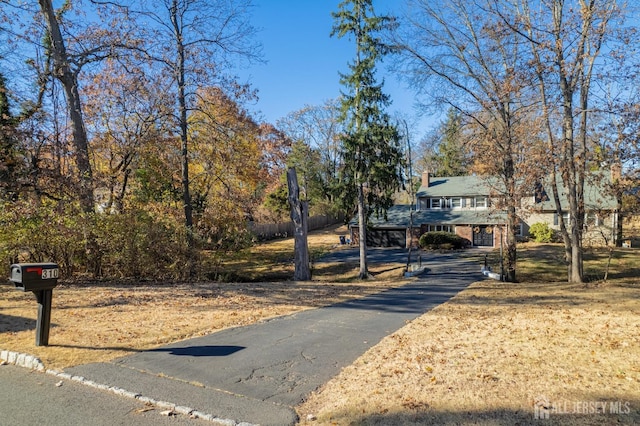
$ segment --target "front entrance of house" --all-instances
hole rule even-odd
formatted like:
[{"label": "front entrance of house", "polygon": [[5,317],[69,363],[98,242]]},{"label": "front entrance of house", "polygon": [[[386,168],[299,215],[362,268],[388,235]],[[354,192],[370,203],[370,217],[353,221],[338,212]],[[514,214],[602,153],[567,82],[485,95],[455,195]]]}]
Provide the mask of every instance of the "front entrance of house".
[{"label": "front entrance of house", "polygon": [[494,244],[493,227],[489,226],[474,226],[473,229],[473,246],[493,247]]}]

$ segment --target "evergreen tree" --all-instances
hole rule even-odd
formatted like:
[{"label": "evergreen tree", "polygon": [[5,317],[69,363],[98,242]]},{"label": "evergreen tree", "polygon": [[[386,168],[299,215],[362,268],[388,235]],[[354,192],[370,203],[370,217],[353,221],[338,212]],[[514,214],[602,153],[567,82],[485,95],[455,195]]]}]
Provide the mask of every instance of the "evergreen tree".
[{"label": "evergreen tree", "polygon": [[447,115],[447,119],[440,127],[440,141],[432,159],[433,163],[437,164],[437,169],[432,172],[437,176],[462,176],[468,174],[468,162],[466,156],[465,149],[461,136],[461,116],[454,109],[450,109]]},{"label": "evergreen tree", "polygon": [[355,38],[356,46],[356,56],[354,62],[349,64],[350,74],[341,74],[341,82],[347,90],[343,95],[341,120],[345,129],[342,141],[342,153],[343,165],[340,188],[342,202],[353,205],[357,204],[359,228],[360,265],[359,278],[368,278],[366,240],[366,226],[368,217],[373,213],[385,215],[387,210],[393,203],[392,195],[401,187],[402,177],[403,155],[400,145],[400,135],[384,109],[390,105],[389,96],[383,93],[381,83],[377,83],[375,74],[377,61],[390,50],[381,42],[378,34],[393,27],[393,18],[386,16],[375,16],[371,0],[346,0],[339,4],[339,11],[332,13],[335,20],[332,36],[343,37],[349,34]]}]

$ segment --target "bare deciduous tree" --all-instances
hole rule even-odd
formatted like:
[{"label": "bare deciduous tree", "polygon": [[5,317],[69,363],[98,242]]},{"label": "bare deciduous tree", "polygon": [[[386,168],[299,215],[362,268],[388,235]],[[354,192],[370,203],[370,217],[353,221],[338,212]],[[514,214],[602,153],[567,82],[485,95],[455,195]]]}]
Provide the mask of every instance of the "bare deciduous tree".
[{"label": "bare deciduous tree", "polygon": [[[585,215],[584,188],[591,156],[589,139],[594,103],[595,82],[602,81],[611,69],[603,56],[603,47],[613,55],[617,41],[614,35],[616,24],[622,16],[621,6],[615,1],[587,0],[555,0],[537,3],[527,0],[514,0],[501,16],[507,26],[525,42],[529,49],[527,55],[537,86],[541,112],[545,125],[545,138],[553,165],[547,185],[551,186],[565,246],[569,282],[583,282],[583,254],[582,241]],[[561,204],[560,192],[565,192],[568,200],[568,206]],[[569,212],[569,224],[562,217],[564,212]]]},{"label": "bare deciduous tree", "polygon": [[435,103],[446,105],[460,116],[460,131],[465,133],[466,149],[473,153],[475,162],[473,171],[488,177],[498,203],[494,207],[506,212],[508,230],[507,235],[507,280],[515,280],[517,255],[516,250],[517,209],[526,186],[530,181],[524,178],[522,163],[526,161],[523,124],[527,123],[531,108],[529,101],[530,92],[520,53],[521,47],[516,38],[494,14],[486,13],[478,20],[478,10],[486,9],[488,1],[471,4],[463,0],[440,2],[416,0],[411,3],[414,8],[406,19],[408,24],[403,32],[398,34],[395,41],[403,56],[405,65],[412,73],[414,83],[420,85],[423,91],[432,91]]}]

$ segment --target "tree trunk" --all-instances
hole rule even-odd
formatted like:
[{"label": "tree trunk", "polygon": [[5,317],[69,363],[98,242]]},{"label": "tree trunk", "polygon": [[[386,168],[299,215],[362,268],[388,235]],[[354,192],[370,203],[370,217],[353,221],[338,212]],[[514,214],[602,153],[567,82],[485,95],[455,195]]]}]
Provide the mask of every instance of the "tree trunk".
[{"label": "tree trunk", "polygon": [[508,217],[507,222],[508,228],[506,236],[507,250],[507,269],[505,275],[505,281],[510,282],[515,282],[516,280],[517,248],[515,232],[517,224],[517,217],[515,211],[515,207],[509,206],[507,210]]},{"label": "tree trunk", "polygon": [[571,261],[571,271],[570,282],[575,283],[584,283],[583,258],[583,254],[581,238],[574,235],[572,237],[572,248],[571,252],[572,256]]},{"label": "tree trunk", "polygon": [[622,247],[623,241],[623,225],[624,217],[623,212],[622,197],[618,193],[617,198],[617,216],[614,212],[615,228],[615,247]]},{"label": "tree trunk", "polygon": [[176,46],[176,50],[178,55],[177,68],[175,77],[178,91],[179,117],[179,122],[181,146],[181,178],[186,237],[187,249],[187,272],[189,277],[193,277],[195,273],[194,248],[193,221],[193,211],[190,190],[189,165],[188,132],[188,115],[185,74],[185,48],[182,33],[182,28],[178,13],[179,8],[176,0],[173,0],[170,17],[174,31]]},{"label": "tree trunk", "polygon": [[74,155],[78,176],[78,194],[80,206],[88,221],[86,235],[85,251],[87,257],[89,270],[97,277],[101,272],[101,258],[100,249],[94,232],[95,220],[94,216],[95,210],[93,179],[88,150],[88,140],[82,113],[82,105],[79,93],[77,74],[71,70],[68,56],[57,18],[53,8],[51,0],[39,0],[40,7],[45,19],[51,40],[54,69],[54,75],[61,83],[65,92],[67,108],[72,127],[73,141],[75,151]]},{"label": "tree trunk", "polygon": [[508,103],[505,103],[502,109],[503,122],[505,123],[504,133],[505,137],[504,149],[502,154],[504,158],[503,177],[505,181],[507,200],[506,198],[507,224],[506,242],[507,248],[507,267],[503,279],[508,282],[515,282],[516,278],[517,249],[515,232],[518,219],[516,213],[516,208],[519,198],[516,190],[515,163],[513,151],[514,142],[511,131],[511,111]]},{"label": "tree trunk", "polygon": [[309,263],[308,240],[307,241],[308,225],[307,217],[308,213],[308,203],[299,201],[299,187],[295,168],[292,167],[287,170],[287,181],[289,193],[288,199],[291,209],[290,216],[294,224],[294,263],[295,267],[294,278],[295,281],[307,281],[311,279],[311,273]]},{"label": "tree trunk", "polygon": [[65,93],[68,113],[71,120],[75,152],[74,156],[78,175],[78,192],[81,208],[84,213],[93,213],[95,208],[93,190],[93,182],[88,150],[88,141],[82,114],[82,107],[78,87],[77,75],[71,70],[66,49],[59,25],[52,5],[51,0],[39,0],[40,7],[45,18],[51,39],[54,64],[54,75],[62,83]]},{"label": "tree trunk", "polygon": [[359,256],[360,260],[359,279],[365,279],[369,278],[367,259],[367,250],[366,239],[367,235],[366,224],[366,208],[365,201],[363,183],[358,183],[358,212],[359,234]]}]

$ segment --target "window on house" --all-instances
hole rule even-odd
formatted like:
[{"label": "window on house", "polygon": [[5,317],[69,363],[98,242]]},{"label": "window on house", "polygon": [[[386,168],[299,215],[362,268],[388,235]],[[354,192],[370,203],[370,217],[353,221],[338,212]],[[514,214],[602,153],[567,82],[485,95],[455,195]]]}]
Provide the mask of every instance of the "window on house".
[{"label": "window on house", "polygon": [[584,225],[587,226],[596,226],[596,227],[601,225],[599,216],[595,213],[585,213]]},{"label": "window on house", "polygon": [[441,199],[439,198],[431,198],[431,208],[434,209],[440,209],[441,207]]},{"label": "window on house", "polygon": [[[562,218],[564,222],[566,227],[569,227],[569,223],[570,215],[568,212],[564,212],[563,214],[562,212]],[[557,213],[554,213],[553,216],[553,225],[555,226],[559,226],[560,222],[559,218]]]},{"label": "window on house", "polygon": [[487,201],[486,197],[476,197],[475,196],[474,201],[475,208],[486,208],[487,206]]},{"label": "window on house", "polygon": [[453,209],[457,209],[462,207],[462,199],[460,198],[451,198],[450,201],[452,210]]},{"label": "window on house", "polygon": [[516,232],[516,236],[518,237],[522,237],[524,235],[523,224],[524,223],[519,223],[515,225]]},{"label": "window on house", "polygon": [[453,232],[453,227],[450,225],[425,225],[423,229],[424,229],[424,232]]}]

